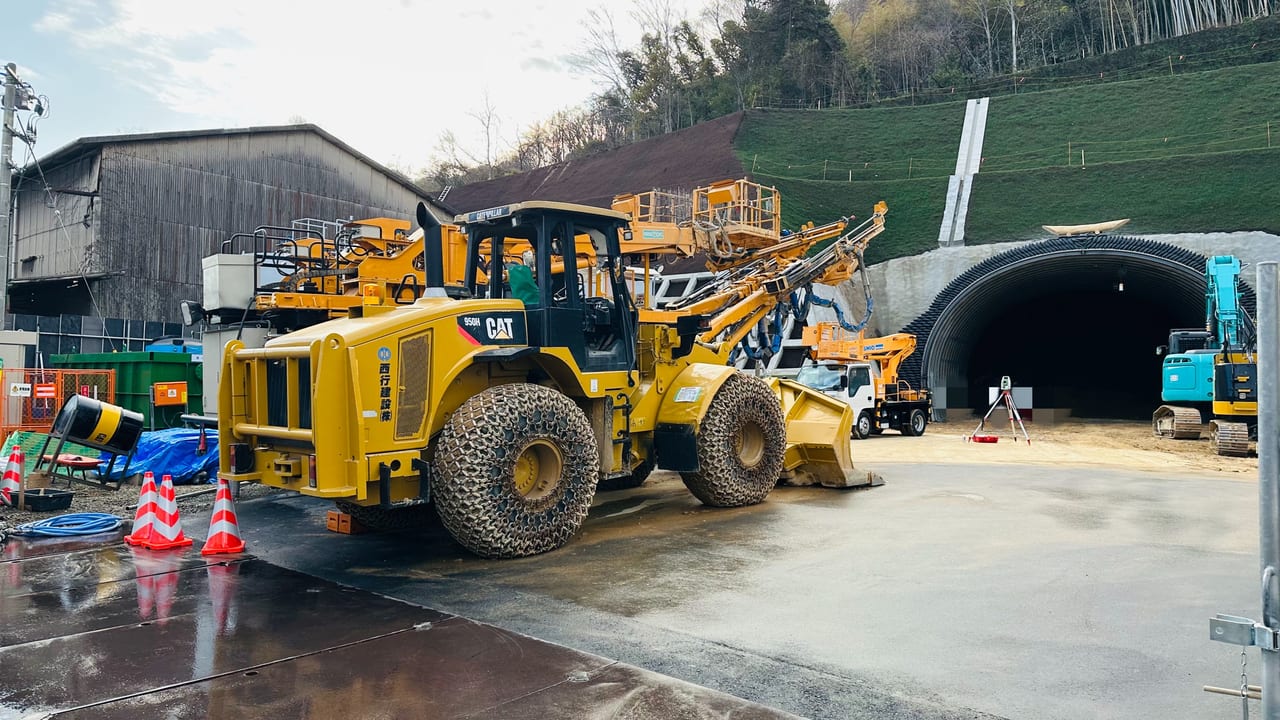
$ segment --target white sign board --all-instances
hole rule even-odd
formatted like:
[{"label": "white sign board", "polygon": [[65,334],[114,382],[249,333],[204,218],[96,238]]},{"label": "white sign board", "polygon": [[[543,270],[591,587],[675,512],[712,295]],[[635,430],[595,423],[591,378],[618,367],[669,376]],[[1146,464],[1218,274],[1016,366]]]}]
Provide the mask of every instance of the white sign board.
[{"label": "white sign board", "polygon": [[[1020,409],[1030,409],[1034,407],[1033,402],[1033,387],[1020,387],[1016,386],[1011,389],[1012,398],[1016,406]],[[992,387],[988,386],[988,402],[994,404],[999,396],[1001,391],[998,387]]]},{"label": "white sign board", "polygon": [[9,384],[9,396],[14,397],[31,397],[32,393],[32,385],[29,383],[22,383],[14,382]]}]

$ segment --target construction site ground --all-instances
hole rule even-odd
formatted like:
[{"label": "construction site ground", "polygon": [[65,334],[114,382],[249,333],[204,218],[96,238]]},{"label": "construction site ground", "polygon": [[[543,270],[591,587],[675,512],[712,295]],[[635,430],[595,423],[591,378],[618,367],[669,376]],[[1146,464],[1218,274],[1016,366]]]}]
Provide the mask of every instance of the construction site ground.
[{"label": "construction site ground", "polygon": [[[851,444],[856,463],[885,476],[885,486],[856,490],[780,487],[760,506],[728,510],[702,507],[673,473],[656,472],[642,488],[599,494],[583,531],[561,551],[514,561],[479,560],[453,543],[439,526],[410,532],[340,535],[324,530],[326,502],[285,493],[264,494],[239,504],[240,523],[254,559],[241,562],[229,595],[224,573],[189,550],[176,568],[141,565],[119,544],[0,562],[0,665],[23,669],[0,677],[0,718],[81,705],[67,717],[352,717],[387,706],[386,717],[770,717],[785,713],[818,718],[1238,718],[1239,701],[1204,693],[1201,685],[1239,685],[1240,651],[1208,640],[1208,619],[1218,611],[1247,616],[1258,604],[1256,459],[1216,458],[1203,442],[1159,440],[1141,423],[1090,422],[1030,430],[1033,443],[966,444],[972,424],[936,424],[920,439],[890,433]],[[142,578],[179,577],[165,623],[142,602],[155,597]],[[208,511],[184,510],[186,526],[202,531]]]}]

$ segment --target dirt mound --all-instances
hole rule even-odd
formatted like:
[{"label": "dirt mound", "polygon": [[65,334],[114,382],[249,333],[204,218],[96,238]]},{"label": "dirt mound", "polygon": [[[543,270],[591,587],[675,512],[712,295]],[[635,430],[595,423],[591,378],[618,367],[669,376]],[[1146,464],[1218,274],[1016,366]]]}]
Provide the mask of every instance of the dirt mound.
[{"label": "dirt mound", "polygon": [[619,148],[581,160],[574,160],[520,174],[453,188],[444,200],[460,213],[533,199],[579,203],[607,207],[615,195],[630,192],[640,192],[655,188],[690,189],[716,180],[744,177],[744,169],[733,148],[733,141],[743,118],[743,113],[735,113],[693,127]]},{"label": "dirt mound", "polygon": [[1007,423],[991,422],[987,432],[1000,438],[997,444],[965,442],[965,437],[973,433],[978,421],[976,417],[964,422],[958,421],[930,425],[924,437],[910,438],[889,432],[852,445],[854,462],[872,463],[877,462],[1016,464],[1103,467],[1162,472],[1175,476],[1181,473],[1229,473],[1242,480],[1256,480],[1258,464],[1257,457],[1239,458],[1217,456],[1211,450],[1207,440],[1176,440],[1154,437],[1149,423],[1106,420],[1076,420],[1053,426],[1026,425],[1032,444],[1022,442],[1021,434],[1010,432]]}]

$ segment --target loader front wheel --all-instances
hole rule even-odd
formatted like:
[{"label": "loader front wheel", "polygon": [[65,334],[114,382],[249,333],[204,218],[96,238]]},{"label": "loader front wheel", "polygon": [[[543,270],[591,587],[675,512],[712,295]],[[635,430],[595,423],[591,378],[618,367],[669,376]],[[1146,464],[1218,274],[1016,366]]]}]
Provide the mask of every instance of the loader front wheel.
[{"label": "loader front wheel", "polygon": [[439,435],[433,466],[433,497],[442,522],[456,541],[479,556],[498,558],[524,557],[562,547],[579,529],[591,505],[599,472],[599,453],[589,421],[583,411],[567,397],[553,389],[532,384],[513,384],[491,387],[468,400],[454,413]]},{"label": "loader front wheel", "polygon": [[782,470],[786,438],[786,426],[779,400],[764,381],[740,373],[732,376],[717,391],[702,422],[696,444],[699,470],[681,474],[685,485],[704,504],[720,507],[738,507],[762,502],[777,483]]}]

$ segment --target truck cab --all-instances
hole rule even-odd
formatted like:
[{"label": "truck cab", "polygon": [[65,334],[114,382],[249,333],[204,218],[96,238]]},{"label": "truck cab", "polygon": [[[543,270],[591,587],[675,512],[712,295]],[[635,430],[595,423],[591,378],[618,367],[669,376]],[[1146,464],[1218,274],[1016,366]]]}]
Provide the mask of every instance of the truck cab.
[{"label": "truck cab", "polygon": [[808,365],[801,368],[796,375],[796,382],[848,404],[852,409],[855,419],[853,435],[863,439],[878,429],[874,420],[876,404],[875,379],[880,373],[878,363],[861,362],[857,363],[843,363],[827,362]]}]

